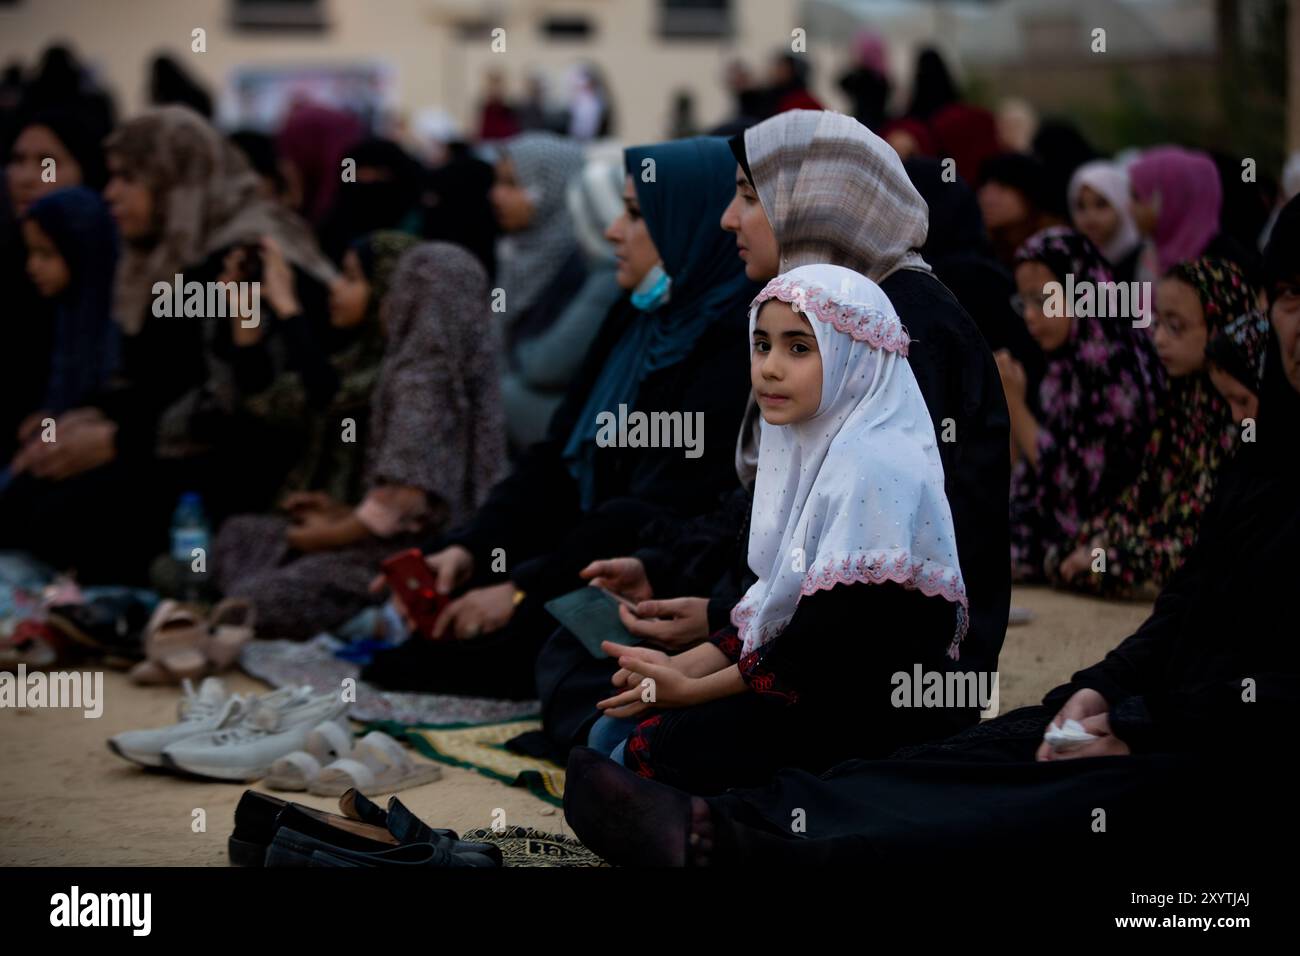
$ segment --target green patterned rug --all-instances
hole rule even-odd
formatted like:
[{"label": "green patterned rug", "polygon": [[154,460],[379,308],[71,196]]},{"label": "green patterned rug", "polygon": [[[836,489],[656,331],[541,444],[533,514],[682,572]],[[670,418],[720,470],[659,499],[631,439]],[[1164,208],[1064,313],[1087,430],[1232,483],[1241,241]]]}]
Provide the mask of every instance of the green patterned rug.
[{"label": "green patterned rug", "polygon": [[469,769],[513,787],[523,787],[539,798],[557,807],[563,807],[565,769],[549,761],[516,754],[504,747],[506,741],[524,732],[540,729],[540,721],[534,718],[523,718],[492,724],[403,725],[391,722],[374,722],[367,725],[369,729],[378,729],[397,739],[405,739],[421,753],[433,760]]}]

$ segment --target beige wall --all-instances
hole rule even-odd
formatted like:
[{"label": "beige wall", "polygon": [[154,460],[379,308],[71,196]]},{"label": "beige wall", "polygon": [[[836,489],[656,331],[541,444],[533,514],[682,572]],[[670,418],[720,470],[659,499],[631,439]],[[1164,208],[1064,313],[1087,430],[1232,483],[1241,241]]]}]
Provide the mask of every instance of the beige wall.
[{"label": "beige wall", "polygon": [[[218,94],[231,68],[243,65],[313,64],[378,60],[394,67],[398,108],[406,113],[426,106],[442,106],[463,122],[473,122],[474,104],[487,68],[503,68],[515,93],[527,71],[540,68],[557,77],[568,66],[586,57],[602,65],[613,88],[622,139],[655,140],[666,132],[671,94],[681,86],[695,91],[697,120],[707,125],[725,118],[730,105],[720,79],[726,59],[739,52],[755,67],[777,47],[788,46],[800,7],[799,0],[737,0],[737,35],[730,46],[704,41],[663,42],[655,34],[656,0],[500,0],[329,0],[332,29],[320,34],[265,34],[231,31],[227,0],[25,0],[17,6],[0,8],[0,64],[18,56],[29,64],[47,43],[64,39],[101,72],[127,115],[143,106],[145,64],[153,53],[170,49]],[[506,53],[493,54],[486,43],[459,43],[448,25],[450,15],[496,7],[506,34]],[[583,13],[596,23],[596,35],[591,42],[547,42],[538,35],[535,24],[542,11]],[[844,48],[808,43],[816,68],[816,87],[830,107],[844,108],[844,100],[833,91],[834,68],[843,60]],[[190,35],[195,26],[207,29],[207,53],[190,53]]]}]

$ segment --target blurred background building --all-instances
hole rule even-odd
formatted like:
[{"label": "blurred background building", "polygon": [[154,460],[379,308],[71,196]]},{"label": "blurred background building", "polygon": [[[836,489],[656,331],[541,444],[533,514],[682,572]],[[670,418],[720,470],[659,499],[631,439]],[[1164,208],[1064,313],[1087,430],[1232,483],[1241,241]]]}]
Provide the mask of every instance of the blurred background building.
[{"label": "blurred background building", "polygon": [[[1234,151],[1277,166],[1286,150],[1300,148],[1300,102],[1296,52],[1300,47],[1300,0],[458,0],[0,0],[0,64],[29,68],[49,43],[64,42],[88,65],[127,116],[149,102],[146,65],[165,52],[212,95],[217,118],[225,126],[274,128],[290,98],[303,91],[378,113],[418,134],[437,138],[477,131],[486,90],[492,82],[510,102],[527,101],[540,110],[562,110],[586,83],[602,84],[622,141],[651,140],[715,125],[735,113],[735,88],[748,76],[763,81],[776,53],[794,50],[809,71],[808,89],[825,106],[848,111],[851,103],[837,81],[854,62],[854,34],[868,26],[884,38],[893,112],[907,105],[916,51],[930,45],[943,51],[971,101],[993,108],[1008,98],[1022,98],[1041,115],[1068,114],[1099,146],[1141,145],[1168,140],[1209,145],[1231,142]],[[193,30],[205,30],[206,52],[192,52]],[[1105,53],[1093,51],[1096,29],[1105,30]]]}]

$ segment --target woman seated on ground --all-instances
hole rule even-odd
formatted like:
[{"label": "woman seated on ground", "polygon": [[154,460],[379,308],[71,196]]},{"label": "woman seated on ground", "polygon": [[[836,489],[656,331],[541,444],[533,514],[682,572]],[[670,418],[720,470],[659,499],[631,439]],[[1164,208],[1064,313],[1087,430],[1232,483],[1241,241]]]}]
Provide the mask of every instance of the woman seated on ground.
[{"label": "woman seated on ground", "polygon": [[[942,673],[966,631],[967,601],[934,431],[923,399],[905,358],[908,338],[888,300],[872,281],[839,266],[799,267],[771,281],[751,306],[751,382],[763,419],[748,555],[758,579],[732,611],[733,625],[696,648],[670,657],[661,651],[605,643],[622,668],[613,677],[615,692],[600,704],[606,715],[592,727],[589,744],[642,774],[703,794],[762,782],[783,765],[820,771],[851,755],[880,754],[961,726],[953,710],[890,707],[891,675],[915,669]],[[853,667],[844,666],[844,640],[853,641]]]},{"label": "woman seated on ground", "polygon": [[[333,269],[319,252],[305,225],[281,206],[260,198],[260,181],[238,150],[197,114],[185,107],[169,106],[146,112],[117,128],[105,143],[111,177],[104,193],[123,243],[113,290],[113,315],[122,332],[119,381],[82,407],[69,410],[57,423],[58,440],[44,450],[57,477],[18,476],[0,496],[0,543],[77,567],[81,580],[143,581],[149,560],[166,549],[167,523],[181,491],[201,491],[209,517],[263,506],[283,477],[282,461],[257,424],[236,414],[241,397],[275,366],[261,332],[268,321],[265,309],[253,325],[235,308],[224,317],[208,314],[209,282],[250,277],[224,274],[231,248],[272,236],[291,264],[298,297],[322,300]],[[173,313],[176,284],[204,289],[202,316]],[[242,304],[252,308],[258,300],[245,295]]]},{"label": "woman seated on ground", "polygon": [[[504,294],[503,313],[507,328],[504,364],[506,415],[512,449],[521,451],[544,437],[549,419],[535,415],[534,400],[550,401],[557,388],[540,391],[527,386],[516,351],[525,343],[550,330],[582,287],[587,274],[587,261],[578,239],[567,201],[568,184],[583,171],[583,149],[574,140],[549,132],[526,132],[502,144],[489,199],[502,236],[498,244],[498,283]],[[561,393],[570,380],[564,379],[557,387]]]},{"label": "woman seated on ground", "polygon": [[[1239,340],[1239,348],[1254,355],[1258,365],[1243,372],[1235,362],[1231,367],[1247,383],[1223,381],[1226,389],[1246,387],[1251,395],[1257,392],[1268,325],[1257,316],[1250,317],[1256,296],[1234,263],[1204,258],[1175,266],[1157,286],[1153,341],[1169,382],[1135,480],[1112,505],[1090,516],[1076,537],[1047,548],[1045,563],[1048,578],[1093,593],[1126,596],[1163,585],[1191,547],[1223,466],[1240,441],[1231,408],[1213,384],[1207,345],[1231,335]],[[1238,353],[1233,348],[1224,348],[1225,362]]]},{"label": "woman seated on ground", "polygon": [[[436,635],[453,634],[461,640],[411,642],[376,657],[363,677],[387,688],[528,699],[536,694],[534,671],[538,648],[556,626],[543,604],[583,583],[577,573],[593,559],[631,550],[642,527],[657,515],[702,513],[735,484],[733,449],[747,390],[746,363],[735,345],[754,286],[745,278],[729,237],[716,226],[732,190],[734,166],[725,140],[698,138],[625,150],[624,213],[608,231],[619,261],[618,282],[625,290],[644,289],[635,301],[626,296],[615,304],[549,428],[548,439],[532,446],[469,521],[441,539],[427,559],[443,592],[469,586],[441,615]],[[665,415],[682,423],[681,432],[653,445],[631,416]]]},{"label": "woman seated on ground", "polygon": [[[799,770],[783,770],[764,786],[703,798],[638,776],[591,749],[576,750],[569,761],[565,791],[565,816],[584,844],[615,865],[867,864],[884,873],[976,860],[1034,880],[1049,872],[1140,873],[1155,860],[1212,874],[1239,863],[1243,845],[1289,845],[1296,837],[1288,761],[1276,759],[1288,744],[1291,719],[1300,703],[1300,644],[1278,638],[1277,623],[1293,616],[1300,506],[1295,491],[1300,460],[1300,246],[1300,200],[1282,214],[1263,266],[1273,328],[1260,404],[1258,442],[1243,445],[1226,471],[1192,554],[1164,588],[1148,621],[1102,660],[1046,695],[1043,705],[1017,709],[941,742],[907,748],[884,760],[847,760],[819,778]],[[1067,729],[1092,735],[1072,745],[1044,740],[1048,728]]]},{"label": "woman seated on ground", "polygon": [[1136,475],[1143,446],[1151,433],[1158,390],[1158,368],[1148,335],[1125,318],[1075,314],[1075,304],[1064,300],[1063,285],[1070,274],[1079,285],[1112,281],[1098,250],[1082,235],[1063,227],[1052,227],[1033,236],[1018,252],[1015,274],[1020,308],[1030,332],[1048,356],[1048,366],[1039,387],[1040,419],[1028,407],[1024,369],[1004,351],[997,356],[1012,422],[1011,555],[1013,577],[1018,580],[1042,579],[1047,546],[1074,538],[1098,501],[1114,500]]},{"label": "woman seated on ground", "polygon": [[984,222],[990,236],[995,256],[1006,266],[1015,268],[1017,250],[1032,236],[1046,228],[1061,224],[1061,219],[1051,211],[1053,204],[1048,171],[1041,161],[1031,156],[1009,153],[989,158],[981,167],[977,195]]},{"label": "woman seated on ground", "polygon": [[502,391],[511,433],[522,447],[542,438],[550,421],[583,362],[611,307],[626,293],[617,282],[617,263],[605,233],[623,211],[622,194],[625,174],[621,149],[611,158],[594,158],[567,184],[566,195],[570,218],[588,270],[580,286],[565,297],[551,325],[519,342],[512,351],[513,368],[503,376]]},{"label": "woman seated on ground", "polygon": [[[111,217],[98,194],[82,186],[51,193],[31,204],[21,224],[27,252],[27,273],[40,296],[54,304],[52,348],[44,394],[40,406],[26,416],[16,435],[21,448],[38,439],[46,420],[83,405],[107,386],[118,365],[119,335],[111,314],[112,279],[117,257],[117,232]],[[40,452],[49,447],[43,443],[18,457],[19,470],[30,467],[35,475],[48,478]]]},{"label": "woman seated on ground", "polygon": [[1258,267],[1257,256],[1220,229],[1223,200],[1223,184],[1213,159],[1205,152],[1174,146],[1162,146],[1145,151],[1128,169],[1131,186],[1131,213],[1139,231],[1148,240],[1137,262],[1136,279],[1155,281],[1178,263],[1206,257],[1231,260],[1240,267],[1250,282],[1258,281],[1253,273]]},{"label": "woman seated on ground", "polygon": [[[383,353],[370,399],[361,496],[340,498],[318,488],[290,494],[283,503],[290,516],[246,515],[229,519],[218,534],[215,551],[217,579],[225,595],[250,599],[256,609],[260,636],[300,639],[341,624],[372,601],[368,588],[377,563],[389,554],[424,541],[431,532],[463,522],[481,502],[505,463],[504,426],[498,383],[499,331],[488,310],[487,277],[470,252],[449,243],[422,243],[406,251],[394,265],[369,266],[379,288],[368,290],[371,303],[380,298],[387,268],[393,270],[380,308],[368,307],[361,259],[367,247],[383,253],[387,233],[380,233],[354,251],[332,296],[332,320],[343,326],[375,311],[384,336]],[[350,445],[346,423],[324,415],[315,439],[321,446]],[[288,277],[282,262],[267,258],[268,295],[287,295],[271,276]],[[359,368],[343,392],[361,388]]]}]

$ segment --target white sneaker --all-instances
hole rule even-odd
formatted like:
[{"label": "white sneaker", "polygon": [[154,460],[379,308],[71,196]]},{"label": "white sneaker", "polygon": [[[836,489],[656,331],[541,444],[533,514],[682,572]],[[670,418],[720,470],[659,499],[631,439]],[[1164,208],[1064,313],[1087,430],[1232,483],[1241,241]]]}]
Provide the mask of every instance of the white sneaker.
[{"label": "white sneaker", "polygon": [[[251,703],[244,711],[241,719],[233,725],[181,739],[164,748],[161,759],[166,766],[192,774],[216,779],[250,781],[266,776],[277,759],[304,748],[307,736],[319,723],[341,717],[347,706],[337,691],[321,695],[313,694],[311,687],[283,689]],[[269,701],[277,694],[289,694],[287,701]]]},{"label": "white sneaker", "polygon": [[201,733],[217,730],[237,722],[245,706],[244,697],[230,695],[220,678],[208,677],[202,681],[196,694],[189,679],[183,681],[183,696],[178,707],[179,722],[165,727],[127,731],[118,734],[108,739],[108,748],[121,757],[145,767],[162,767],[162,750],[170,744]]}]

